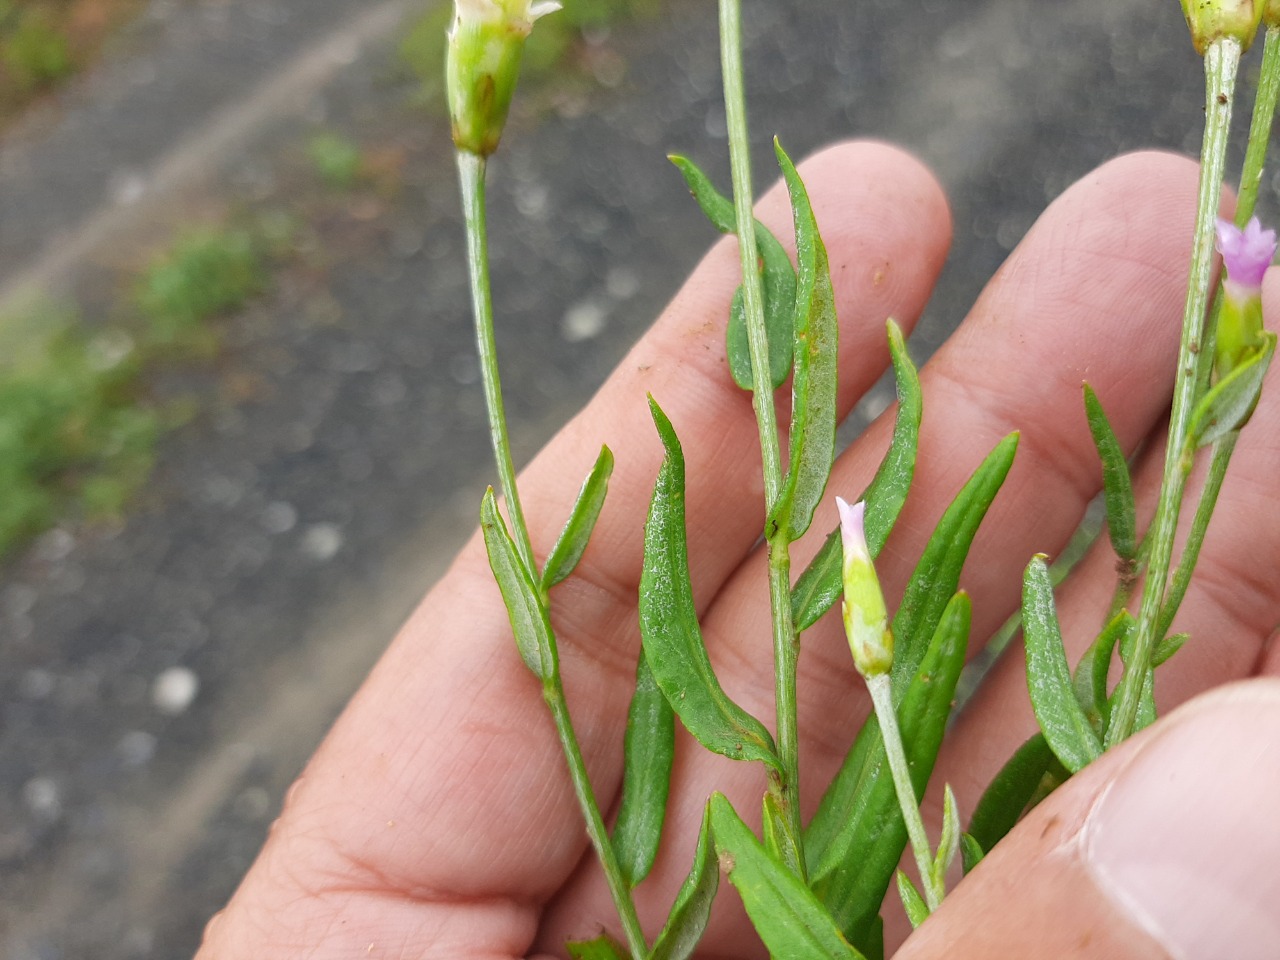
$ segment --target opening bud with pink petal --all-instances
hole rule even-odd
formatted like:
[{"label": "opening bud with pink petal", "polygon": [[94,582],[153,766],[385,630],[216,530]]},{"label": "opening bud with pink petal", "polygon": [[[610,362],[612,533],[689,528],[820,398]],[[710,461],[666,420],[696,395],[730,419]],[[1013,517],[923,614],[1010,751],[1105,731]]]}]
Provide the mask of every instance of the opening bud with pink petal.
[{"label": "opening bud with pink petal", "polygon": [[1247,50],[1254,39],[1264,11],[1270,0],[1180,0],[1196,51],[1203,55],[1214,41],[1230,37],[1240,43],[1242,50]]},{"label": "opening bud with pink petal", "polygon": [[1264,230],[1255,216],[1242,230],[1229,221],[1218,219],[1217,224],[1217,249],[1222,256],[1225,275],[1223,282],[1223,298],[1216,331],[1215,360],[1219,376],[1224,376],[1263,345],[1263,326],[1261,292],[1263,279],[1277,251],[1277,235],[1275,230]]},{"label": "opening bud with pink petal", "polygon": [[846,633],[856,668],[865,678],[888,673],[892,666],[894,641],[882,592],[866,542],[864,527],[865,502],[858,502],[852,506],[837,496],[836,502],[840,517],[843,554],[842,576],[844,592],[842,611]]},{"label": "opening bud with pink petal", "polygon": [[525,42],[536,19],[561,7],[557,2],[532,2],[528,0],[455,0],[455,15],[448,37],[446,57],[446,87],[454,144],[460,149],[482,156],[492,154],[498,146],[518,77]]}]

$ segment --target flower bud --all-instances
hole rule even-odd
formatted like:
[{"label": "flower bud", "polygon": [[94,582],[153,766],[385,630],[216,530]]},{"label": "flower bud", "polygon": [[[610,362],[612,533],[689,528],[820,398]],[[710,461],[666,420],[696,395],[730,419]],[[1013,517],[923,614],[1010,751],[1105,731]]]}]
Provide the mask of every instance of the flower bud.
[{"label": "flower bud", "polygon": [[1268,27],[1280,27],[1280,0],[1267,0],[1263,17],[1264,21]]},{"label": "flower bud", "polygon": [[1242,50],[1247,50],[1256,34],[1264,9],[1272,0],[1180,0],[1196,51],[1203,56],[1212,42],[1225,37],[1233,38],[1239,42]]},{"label": "flower bud", "polygon": [[446,60],[446,85],[453,139],[456,147],[484,157],[497,149],[517,81],[525,42],[536,18],[560,8],[558,3],[526,0],[455,0],[455,16],[448,37]]},{"label": "flower bud", "polygon": [[856,667],[861,675],[868,678],[886,673],[891,669],[893,661],[893,637],[880,585],[866,543],[864,529],[865,502],[851,506],[837,496],[836,501],[840,516],[843,551],[842,575],[844,591],[842,611],[846,633]]},{"label": "flower bud", "polygon": [[1261,290],[1264,276],[1277,250],[1277,233],[1273,230],[1264,230],[1255,216],[1242,231],[1230,222],[1221,219],[1217,221],[1217,249],[1222,255],[1226,275],[1223,284],[1223,296],[1218,321],[1215,344],[1215,361],[1219,377],[1225,376],[1255,351],[1263,346]]}]

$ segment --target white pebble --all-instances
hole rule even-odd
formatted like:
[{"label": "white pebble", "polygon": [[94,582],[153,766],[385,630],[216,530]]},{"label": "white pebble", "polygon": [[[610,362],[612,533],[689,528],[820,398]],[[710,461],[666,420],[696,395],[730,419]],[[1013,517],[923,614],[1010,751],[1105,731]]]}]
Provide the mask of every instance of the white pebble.
[{"label": "white pebble", "polygon": [[342,547],[344,538],[337,524],[322,522],[311,525],[303,535],[300,546],[302,553],[310,559],[320,562],[332,559]]},{"label": "white pebble", "polygon": [[61,816],[62,804],[59,790],[56,783],[48,777],[34,777],[24,785],[22,793],[24,802],[31,813],[41,820],[47,822],[54,822]]},{"label": "white pebble", "polygon": [[562,336],[570,343],[588,340],[596,337],[604,330],[606,318],[606,310],[595,300],[587,300],[573,306],[564,315],[561,325]]},{"label": "white pebble", "polygon": [[177,716],[186,711],[194,700],[199,690],[199,678],[191,669],[183,667],[172,667],[161,672],[153,682],[151,692],[152,701],[155,708],[166,715]]}]

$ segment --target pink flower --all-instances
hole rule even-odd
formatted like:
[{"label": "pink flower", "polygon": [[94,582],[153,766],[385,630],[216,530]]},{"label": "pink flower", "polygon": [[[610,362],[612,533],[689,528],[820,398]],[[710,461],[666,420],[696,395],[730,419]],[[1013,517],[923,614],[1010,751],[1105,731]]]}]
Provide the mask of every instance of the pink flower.
[{"label": "pink flower", "polygon": [[1224,286],[1228,295],[1239,302],[1259,296],[1263,278],[1275,255],[1277,248],[1277,235],[1275,230],[1263,230],[1258,218],[1254,216],[1242,231],[1227,220],[1217,219],[1217,249],[1222,254],[1227,275]]},{"label": "pink flower", "polygon": [[865,537],[864,526],[865,501],[860,501],[852,506],[837,495],[836,502],[840,518],[843,552],[846,557],[852,555],[861,561],[871,561]]}]

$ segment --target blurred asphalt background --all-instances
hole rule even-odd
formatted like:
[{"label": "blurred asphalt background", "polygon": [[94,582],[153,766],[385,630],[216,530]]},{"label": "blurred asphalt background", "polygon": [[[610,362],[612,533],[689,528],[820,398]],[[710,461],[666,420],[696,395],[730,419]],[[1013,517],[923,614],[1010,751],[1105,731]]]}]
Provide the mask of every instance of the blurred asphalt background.
[{"label": "blurred asphalt background", "polygon": [[[390,636],[472,526],[482,488],[492,478],[468,316],[454,175],[445,124],[415,101],[418,85],[394,54],[406,24],[428,7],[419,0],[154,0],[98,67],[34,109],[0,138],[0,300],[34,288],[76,298],[89,317],[154,244],[180,226],[225,209],[285,211],[304,225],[262,296],[226,322],[219,359],[182,374],[200,412],[161,443],[158,467],[123,525],[51,530],[0,567],[0,955],[11,960],[186,958],[254,856],[291,780]],[[891,139],[922,155],[952,192],[956,251],[912,348],[922,360],[962,316],[982,284],[1051,198],[1108,156],[1140,146],[1196,147],[1201,77],[1173,0],[809,0],[746,3],[750,104],[760,184],[770,181],[769,137],[778,133],[794,155],[851,134]],[[499,343],[515,438],[526,456],[581,404],[657,312],[713,237],[664,155],[686,151],[727,184],[713,2],[669,0],[661,18],[590,33],[571,55],[589,81],[526,88],[490,176]],[[303,145],[320,129],[354,140],[375,176],[347,192],[318,190]],[[884,406],[885,387],[863,411]]]}]

